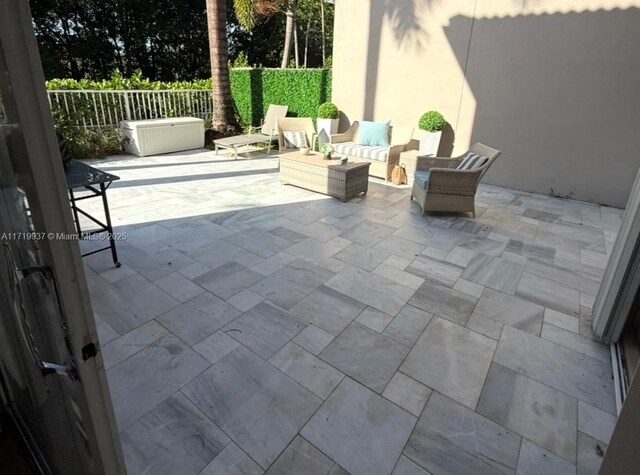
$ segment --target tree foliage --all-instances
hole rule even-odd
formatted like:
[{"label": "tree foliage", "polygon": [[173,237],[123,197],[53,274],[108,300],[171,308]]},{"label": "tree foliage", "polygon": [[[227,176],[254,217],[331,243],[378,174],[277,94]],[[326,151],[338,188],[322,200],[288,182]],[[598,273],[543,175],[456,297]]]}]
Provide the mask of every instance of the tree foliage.
[{"label": "tree foliage", "polygon": [[[140,70],[144,76],[163,81],[178,81],[210,77],[206,11],[206,0],[68,0],[29,0],[46,78],[107,79],[116,68],[127,78]],[[229,57],[232,63],[241,52],[247,56],[249,64],[271,67],[279,66],[282,55],[286,16],[273,11],[272,0],[227,0],[227,32],[229,44]],[[320,0],[298,0],[298,18],[299,56],[303,56],[308,14],[313,16],[309,33],[308,67],[322,66],[321,33],[318,13]],[[325,4],[327,53],[330,56],[333,18],[333,5]],[[243,10],[233,3],[243,3],[246,8],[254,7],[257,13],[251,26],[240,21]]]}]

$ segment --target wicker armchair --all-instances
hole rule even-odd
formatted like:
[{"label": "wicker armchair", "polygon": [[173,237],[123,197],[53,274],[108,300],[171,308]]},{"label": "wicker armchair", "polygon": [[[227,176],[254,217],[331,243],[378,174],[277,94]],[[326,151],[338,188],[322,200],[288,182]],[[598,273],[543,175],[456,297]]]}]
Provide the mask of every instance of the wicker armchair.
[{"label": "wicker armchair", "polygon": [[[422,215],[427,211],[466,212],[471,212],[475,219],[475,196],[478,184],[483,176],[501,152],[478,142],[473,145],[465,154],[455,158],[427,157],[418,157],[415,177],[411,195],[411,199],[415,199],[420,205],[422,209]],[[457,170],[458,165],[469,152],[486,157],[490,160],[480,167],[470,170]]]},{"label": "wicker armchair", "polygon": [[289,131],[293,132],[304,131],[307,139],[307,146],[313,150],[315,143],[317,137],[312,119],[307,117],[303,118],[297,117],[282,117],[277,120],[277,124],[279,132],[278,140],[279,142],[279,149],[281,153],[287,150],[285,147],[284,133]]}]

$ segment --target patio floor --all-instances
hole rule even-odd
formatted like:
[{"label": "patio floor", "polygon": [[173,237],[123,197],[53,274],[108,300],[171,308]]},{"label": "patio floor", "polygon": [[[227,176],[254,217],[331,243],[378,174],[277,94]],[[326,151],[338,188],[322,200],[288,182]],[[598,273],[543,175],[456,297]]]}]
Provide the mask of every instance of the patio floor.
[{"label": "patio floor", "polygon": [[117,245],[123,267],[115,270],[107,252],[84,258],[109,381],[128,468],[131,474],[232,474],[276,473],[316,474],[533,473],[596,473],[616,419],[609,348],[591,340],[591,307],[622,216],[620,210],[489,186],[480,186],[476,221],[464,216],[420,216],[418,205],[409,202],[409,189],[372,182],[367,196],[347,203],[278,183],[277,158],[258,154],[235,161],[206,151],[143,158],[115,157],[94,164],[123,178],[111,186],[109,197],[115,224],[128,238]]}]

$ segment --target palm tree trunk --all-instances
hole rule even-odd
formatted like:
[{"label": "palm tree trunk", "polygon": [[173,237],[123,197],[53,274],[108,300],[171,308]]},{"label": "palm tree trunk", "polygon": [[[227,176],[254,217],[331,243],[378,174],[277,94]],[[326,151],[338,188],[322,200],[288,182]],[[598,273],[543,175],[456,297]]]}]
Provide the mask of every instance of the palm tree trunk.
[{"label": "palm tree trunk", "polygon": [[296,69],[298,69],[300,64],[299,59],[299,48],[298,37],[297,22],[296,13],[294,10],[294,27],[293,31],[294,41],[294,53],[295,65]]},{"label": "palm tree trunk", "polygon": [[212,93],[213,105],[212,128],[217,131],[226,134],[234,133],[238,127],[235,117],[230,85],[228,65],[226,4],[226,0],[206,0],[207,12],[207,20],[212,80]]},{"label": "palm tree trunk", "polygon": [[309,39],[310,30],[311,22],[311,11],[308,17],[305,35],[304,59],[304,68],[307,68],[308,53]]},{"label": "palm tree trunk", "polygon": [[321,32],[322,38],[321,36],[322,42],[322,65],[324,68],[325,64],[326,57],[325,34],[325,21],[324,4],[324,0],[320,0],[321,12]]},{"label": "palm tree trunk", "polygon": [[281,65],[281,69],[287,68],[288,66],[291,50],[294,29],[295,27],[295,7],[294,0],[289,0],[288,5],[287,3],[286,17],[285,40]]}]

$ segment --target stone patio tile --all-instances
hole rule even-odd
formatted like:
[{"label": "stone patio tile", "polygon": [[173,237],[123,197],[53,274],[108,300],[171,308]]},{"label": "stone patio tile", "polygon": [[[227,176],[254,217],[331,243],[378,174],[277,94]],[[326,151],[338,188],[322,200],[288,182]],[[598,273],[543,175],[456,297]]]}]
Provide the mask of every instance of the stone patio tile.
[{"label": "stone patio tile", "polygon": [[344,375],[331,366],[300,347],[290,342],[268,360],[269,362],[296,381],[323,399],[326,399],[329,395],[341,381]]},{"label": "stone patio tile", "polygon": [[538,260],[544,262],[553,263],[557,251],[553,247],[543,246],[515,239],[510,239],[505,250],[508,252],[520,255],[532,259]]},{"label": "stone patio tile", "polygon": [[393,227],[367,220],[362,222],[357,224],[341,234],[341,237],[364,245],[374,247],[397,230]]},{"label": "stone patio tile", "polygon": [[419,288],[424,283],[424,279],[409,272],[406,272],[383,262],[373,270],[373,273],[381,276],[415,290]]},{"label": "stone patio tile", "polygon": [[391,255],[382,263],[389,267],[393,267],[399,270],[404,270],[411,262],[411,260],[401,257],[396,256],[398,255]]},{"label": "stone patio tile", "polygon": [[299,209],[292,210],[283,215],[283,217],[299,223],[305,225],[310,224],[324,216],[324,213],[314,210],[306,208],[297,208]]},{"label": "stone patio tile", "polygon": [[563,329],[569,331],[579,334],[579,317],[565,314],[549,308],[546,308],[544,315],[544,323],[547,323]]},{"label": "stone patio tile", "polygon": [[257,283],[250,289],[284,308],[288,310],[310,293],[331,278],[334,274],[329,271],[302,259],[296,259],[296,260]]},{"label": "stone patio tile", "polygon": [[513,296],[487,288],[484,291],[475,309],[475,313],[479,314],[497,321],[505,325],[509,325],[539,337],[541,331],[544,312],[544,307],[517,297]]},{"label": "stone patio tile", "polygon": [[407,267],[406,271],[433,282],[449,287],[453,287],[455,283],[463,272],[463,268],[453,264],[422,255],[414,259],[412,263]]},{"label": "stone patio tile", "polygon": [[320,353],[319,357],[339,370],[380,394],[389,382],[407,354],[408,349],[395,341],[383,336],[372,330],[354,321]]},{"label": "stone patio tile", "polygon": [[537,475],[541,474],[548,475],[576,475],[576,466],[564,459],[552,453],[523,438],[520,453],[516,474],[519,475]]},{"label": "stone patio tile", "polygon": [[300,258],[316,263],[322,262],[340,252],[345,247],[345,243],[336,243],[332,240],[328,241],[322,241],[312,238],[306,238],[306,239],[297,243],[286,249],[286,253],[295,257]]},{"label": "stone patio tile", "polygon": [[392,255],[391,259],[394,259],[394,256],[411,261],[421,254],[425,247],[425,246],[403,238],[394,235],[390,235],[377,244],[375,248]]},{"label": "stone patio tile", "polygon": [[611,365],[559,345],[510,327],[505,326],[495,354],[494,361],[506,367],[612,414],[615,412],[615,405]]},{"label": "stone patio tile", "polygon": [[404,455],[401,455],[391,475],[429,475],[427,472]]},{"label": "stone patio tile", "polygon": [[173,335],[168,335],[157,341],[110,369],[107,373],[116,420],[121,431],[163,400],[172,394],[208,367],[211,364]]},{"label": "stone patio tile", "polygon": [[262,357],[268,359],[304,328],[304,324],[288,312],[268,302],[261,302],[225,326],[223,331]]},{"label": "stone patio tile", "polygon": [[382,333],[386,327],[394,318],[384,313],[370,307],[366,307],[362,312],[356,319],[357,322],[368,327],[373,330],[379,333]]},{"label": "stone patio tile", "polygon": [[245,289],[226,301],[243,312],[248,310],[263,300],[265,299],[260,295],[256,293],[249,289]]},{"label": "stone patio tile", "polygon": [[197,474],[214,458],[218,455],[229,442],[229,438],[183,395],[178,391],[128,427],[121,435],[122,445],[127,467],[130,473],[147,473],[172,475],[177,473],[186,474]]},{"label": "stone patio tile", "polygon": [[182,304],[161,316],[157,320],[185,342],[192,346],[209,336],[240,315],[240,311],[209,292],[205,292]]},{"label": "stone patio tile", "polygon": [[477,313],[473,313],[467,322],[466,327],[474,331],[497,341],[500,337],[504,326],[500,321],[485,317]]},{"label": "stone patio tile", "polygon": [[578,406],[578,429],[579,431],[604,443],[608,444],[614,429],[617,419],[614,415],[610,414],[580,400]]},{"label": "stone patio tile", "polygon": [[267,232],[275,236],[286,240],[293,244],[301,241],[307,239],[307,236],[282,226],[277,226]]},{"label": "stone patio tile", "polygon": [[217,457],[202,470],[199,475],[261,475],[265,472],[243,451],[234,442],[230,442],[220,453]]},{"label": "stone patio tile", "polygon": [[545,339],[576,351],[587,355],[606,363],[611,363],[611,352],[609,347],[602,343],[591,339],[570,331],[545,323],[542,328],[541,337]]},{"label": "stone patio tile", "polygon": [[167,335],[169,332],[163,327],[155,321],[151,321],[126,334],[102,345],[102,352],[105,368],[108,369],[112,367],[141,350],[150,344]]},{"label": "stone patio tile", "polygon": [[578,407],[576,399],[551,388],[498,364],[492,364],[478,405],[477,412],[561,457],[575,464]]},{"label": "stone patio tile", "polygon": [[211,270],[212,269],[199,262],[195,262],[187,266],[179,270],[178,269],[178,273],[182,275],[191,280]]},{"label": "stone patio tile", "polygon": [[434,392],[431,396],[404,451],[405,455],[433,474],[447,473],[456,474],[513,474],[516,467],[521,438],[503,427],[438,393]]},{"label": "stone patio tile", "polygon": [[477,254],[477,252],[458,246],[450,251],[447,255],[444,260],[449,263],[454,264],[464,269],[471,261]]},{"label": "stone patio tile", "polygon": [[[288,264],[296,260],[297,258],[287,253],[281,252],[251,267],[255,271],[267,276],[272,274],[278,270],[284,267]],[[306,237],[303,238],[307,239]]]},{"label": "stone patio tile", "polygon": [[365,309],[366,305],[342,293],[322,285],[312,292],[289,310],[301,320],[311,323],[333,335],[337,335]]},{"label": "stone patio tile", "polygon": [[177,272],[175,272],[155,281],[154,283],[163,290],[170,295],[181,302],[185,302],[205,291],[203,288],[195,284],[191,280]]},{"label": "stone patio tile", "polygon": [[125,264],[118,268],[112,268],[100,273],[99,276],[110,283],[118,282],[117,281],[138,273],[135,270]]},{"label": "stone patio tile", "polygon": [[453,287],[454,290],[465,293],[474,297],[479,298],[484,290],[483,286],[474,282],[472,282],[462,278],[459,278]]},{"label": "stone patio tile", "polygon": [[467,294],[430,282],[425,282],[415,293],[408,303],[414,306],[433,314],[447,319],[461,325],[465,325],[476,305],[477,299]]},{"label": "stone patio tile", "polygon": [[413,295],[414,290],[399,284],[386,278],[363,270],[358,268],[346,268],[327,281],[325,285],[344,294],[354,298],[374,308],[390,315],[394,317]]},{"label": "stone patio tile", "polygon": [[493,289],[501,291],[513,295],[516,291],[519,279],[525,266],[506,259],[480,254],[470,262],[462,275],[463,278]]},{"label": "stone patio tile", "polygon": [[225,238],[226,241],[242,248],[263,258],[268,258],[282,251],[291,246],[291,242],[275,235],[259,229],[246,229]]},{"label": "stone patio tile", "polygon": [[556,310],[572,315],[578,315],[580,306],[579,301],[580,297],[580,293],[574,289],[560,283],[538,277],[530,274],[525,271],[521,277],[517,289],[516,295]]},{"label": "stone patio tile", "polygon": [[100,315],[94,312],[94,317],[97,331],[101,345],[105,345],[112,341],[120,336]]},{"label": "stone patio tile", "polygon": [[238,347],[182,389],[183,393],[255,461],[265,470],[286,447],[321,404],[321,400],[303,387],[245,348]]},{"label": "stone patio tile", "polygon": [[208,290],[219,297],[226,300],[263,279],[263,275],[235,262],[229,262],[218,267],[194,279],[194,282]]},{"label": "stone patio tile", "polygon": [[333,256],[337,259],[368,271],[372,271],[390,255],[387,252],[357,243],[352,243]]},{"label": "stone patio tile", "polygon": [[414,426],[416,418],[352,380],[346,377],[301,431],[301,435],[328,456],[353,475],[366,474],[387,474],[391,473]]},{"label": "stone patio tile", "polygon": [[302,437],[297,436],[272,465],[266,473],[268,475],[293,475],[297,474],[314,475],[327,475],[334,466],[335,463],[310,443]]},{"label": "stone patio tile", "polygon": [[470,408],[475,410],[491,361],[496,345],[495,341],[438,317],[434,317],[401,366],[400,371],[431,388],[436,390]]},{"label": "stone patio tile", "polygon": [[310,324],[300,333],[293,338],[292,342],[305,349],[316,356],[334,339],[335,336],[314,325]]},{"label": "stone patio tile", "polygon": [[394,376],[385,389],[382,395],[415,416],[419,417],[431,394],[432,390],[400,372],[396,372]]},{"label": "stone patio tile", "polygon": [[416,342],[434,315],[407,304],[386,327],[383,334],[403,344],[408,347],[412,347]]},{"label": "stone patio tile", "polygon": [[217,331],[197,344],[192,347],[194,349],[212,363],[215,363],[221,359],[240,345],[237,341],[227,335],[222,331]]},{"label": "stone patio tile", "polygon": [[238,256],[246,252],[246,250],[227,241],[221,239],[215,241],[208,245],[187,253],[186,255],[204,265],[212,269],[232,261]]},{"label": "stone patio tile", "polygon": [[580,475],[598,475],[603,459],[605,453],[608,445],[601,442],[579,431],[578,434],[577,473]]}]

